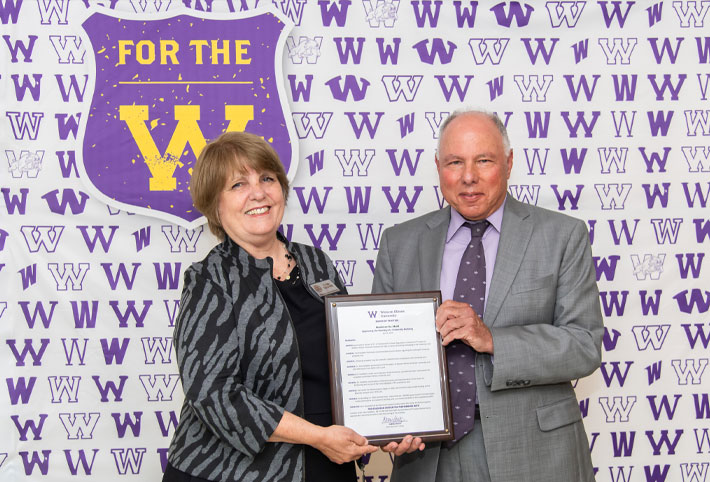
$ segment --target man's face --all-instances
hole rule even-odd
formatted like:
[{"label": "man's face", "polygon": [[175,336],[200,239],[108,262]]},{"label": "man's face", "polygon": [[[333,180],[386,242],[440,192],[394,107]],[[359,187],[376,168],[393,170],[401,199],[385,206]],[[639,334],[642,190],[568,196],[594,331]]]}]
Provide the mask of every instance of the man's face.
[{"label": "man's face", "polygon": [[449,204],[468,220],[483,220],[497,210],[502,204],[507,192],[507,181],[510,175],[513,160],[512,151],[506,156],[501,134],[493,122],[483,114],[463,114],[452,121],[446,128],[440,140],[439,151],[436,162],[442,194]]}]

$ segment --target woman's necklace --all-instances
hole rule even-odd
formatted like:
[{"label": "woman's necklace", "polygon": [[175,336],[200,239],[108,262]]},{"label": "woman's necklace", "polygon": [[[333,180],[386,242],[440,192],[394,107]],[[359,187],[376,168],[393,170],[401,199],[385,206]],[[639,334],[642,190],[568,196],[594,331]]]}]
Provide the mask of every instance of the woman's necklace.
[{"label": "woman's necklace", "polygon": [[295,263],[292,255],[287,251],[284,256],[287,261],[286,267],[280,275],[276,275],[275,278],[280,281],[285,281],[290,279],[290,274]]}]

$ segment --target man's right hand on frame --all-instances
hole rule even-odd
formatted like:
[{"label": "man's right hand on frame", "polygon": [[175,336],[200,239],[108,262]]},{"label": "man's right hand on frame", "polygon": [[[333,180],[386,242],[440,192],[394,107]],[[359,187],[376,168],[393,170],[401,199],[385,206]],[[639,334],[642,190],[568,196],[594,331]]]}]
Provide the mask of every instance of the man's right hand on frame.
[{"label": "man's right hand on frame", "polygon": [[424,450],[425,446],[420,437],[414,437],[408,434],[400,443],[392,442],[380,448],[385,452],[392,453],[397,456],[403,455],[405,453],[411,453],[420,450]]}]

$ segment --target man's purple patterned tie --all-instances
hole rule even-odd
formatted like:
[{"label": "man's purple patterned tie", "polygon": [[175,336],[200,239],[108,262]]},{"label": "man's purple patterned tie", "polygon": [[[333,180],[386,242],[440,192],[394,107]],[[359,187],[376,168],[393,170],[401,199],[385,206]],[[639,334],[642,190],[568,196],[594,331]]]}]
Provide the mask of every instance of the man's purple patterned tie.
[{"label": "man's purple patterned tie", "polygon": [[[475,351],[469,346],[458,340],[447,345],[446,349],[454,426],[454,440],[446,445],[451,446],[472,430],[474,423],[476,394],[475,365]],[[471,229],[471,239],[463,254],[460,265],[455,286],[453,300],[468,303],[481,318],[483,318],[486,284],[486,269],[484,252],[482,242],[482,237],[488,226],[488,221],[480,221],[475,223],[469,222],[464,224]]]}]

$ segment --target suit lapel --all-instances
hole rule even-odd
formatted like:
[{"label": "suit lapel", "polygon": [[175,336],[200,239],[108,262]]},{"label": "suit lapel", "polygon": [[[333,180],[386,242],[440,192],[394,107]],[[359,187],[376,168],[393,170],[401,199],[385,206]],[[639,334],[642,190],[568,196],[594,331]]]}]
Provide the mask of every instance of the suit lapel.
[{"label": "suit lapel", "polygon": [[486,325],[491,326],[496,322],[497,316],[515,278],[521,264],[533,230],[533,225],[529,217],[529,213],[523,204],[509,196],[505,205],[500,237],[491,285],[489,291],[484,317]]},{"label": "suit lapel", "polygon": [[422,291],[435,291],[440,289],[440,277],[443,253],[448,225],[450,218],[450,206],[441,210],[426,223],[429,229],[424,232],[420,240],[418,256],[420,272],[421,288]]}]

